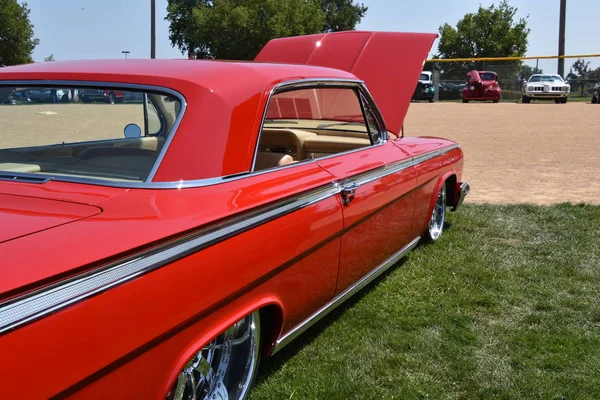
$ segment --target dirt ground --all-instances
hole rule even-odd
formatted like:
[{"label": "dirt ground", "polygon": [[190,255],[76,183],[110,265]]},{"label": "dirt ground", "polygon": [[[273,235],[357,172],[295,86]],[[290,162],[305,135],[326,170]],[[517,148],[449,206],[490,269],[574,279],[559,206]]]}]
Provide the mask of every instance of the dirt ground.
[{"label": "dirt ground", "polygon": [[463,178],[472,186],[467,202],[554,204],[564,202],[600,204],[600,105],[585,103],[558,104],[546,102],[531,104],[501,103],[497,104],[487,103],[411,103],[405,124],[405,136],[438,136],[458,141],[465,154],[465,164]]}]

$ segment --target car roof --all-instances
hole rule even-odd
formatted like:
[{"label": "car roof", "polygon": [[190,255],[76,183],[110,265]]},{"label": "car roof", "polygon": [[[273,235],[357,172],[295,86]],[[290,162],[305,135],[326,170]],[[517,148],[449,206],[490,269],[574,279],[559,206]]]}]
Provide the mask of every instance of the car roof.
[{"label": "car roof", "polygon": [[[173,90],[181,94],[186,105],[185,113],[154,176],[155,182],[203,179],[229,175],[247,171],[254,152],[254,143],[259,132],[268,93],[279,83],[303,80],[358,80],[355,75],[345,71],[324,67],[278,63],[175,59],[121,59],[112,60],[55,61],[0,68],[0,81],[33,81],[32,85],[38,86],[44,84],[60,87],[63,81],[76,85],[78,81],[120,84],[149,85]],[[189,160],[201,160],[194,163]]]},{"label": "car roof", "polygon": [[317,77],[339,79],[357,79],[353,74],[344,71],[330,68],[302,65],[238,61],[172,59],[110,59],[106,60],[87,60],[61,61],[34,63],[0,68],[0,80],[40,79],[45,80],[93,80],[110,82],[150,84],[149,79],[159,86],[163,86],[167,83],[176,84],[170,88],[176,90],[185,84],[209,85],[217,90],[220,84],[228,86],[234,76],[245,77],[251,75],[252,79],[239,80],[238,84],[247,81],[252,81],[254,85],[265,87],[275,82],[304,77]]}]

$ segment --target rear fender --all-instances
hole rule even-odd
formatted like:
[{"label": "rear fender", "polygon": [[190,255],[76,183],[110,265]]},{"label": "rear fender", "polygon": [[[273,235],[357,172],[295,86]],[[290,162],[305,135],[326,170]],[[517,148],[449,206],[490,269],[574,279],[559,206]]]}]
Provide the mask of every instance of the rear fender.
[{"label": "rear fender", "polygon": [[[205,328],[201,328],[186,344],[181,347],[180,353],[175,356],[172,366],[169,369],[170,372],[165,381],[164,393],[166,393],[171,389],[179,374],[191,358],[206,345],[224,331],[241,319],[251,314],[256,311],[261,310],[261,318],[263,315],[262,310],[269,310],[268,314],[275,317],[275,321],[266,321],[261,319],[261,339],[264,341],[261,344],[261,357],[266,354],[270,353],[275,340],[280,334],[283,324],[283,307],[281,301],[277,295],[273,294],[267,295],[263,294],[241,301],[236,301],[233,307],[225,306],[200,322]],[[264,332],[262,327],[267,327],[271,332]],[[265,339],[268,341],[264,344]]]},{"label": "rear fender", "polygon": [[444,182],[448,183],[446,186],[446,205],[455,206],[456,201],[459,188],[457,184],[457,175],[454,169],[446,172],[439,177],[435,187],[431,198],[427,216],[428,215],[432,215],[433,210],[436,203],[438,193],[442,186]]}]

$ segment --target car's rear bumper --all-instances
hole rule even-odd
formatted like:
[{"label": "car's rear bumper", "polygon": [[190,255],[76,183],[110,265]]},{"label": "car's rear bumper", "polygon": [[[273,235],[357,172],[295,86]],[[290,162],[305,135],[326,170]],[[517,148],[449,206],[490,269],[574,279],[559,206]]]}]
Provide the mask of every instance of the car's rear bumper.
[{"label": "car's rear bumper", "polygon": [[458,197],[455,205],[452,209],[452,211],[454,211],[461,206],[465,198],[469,193],[470,191],[470,187],[468,183],[466,182],[461,182],[458,192]]}]

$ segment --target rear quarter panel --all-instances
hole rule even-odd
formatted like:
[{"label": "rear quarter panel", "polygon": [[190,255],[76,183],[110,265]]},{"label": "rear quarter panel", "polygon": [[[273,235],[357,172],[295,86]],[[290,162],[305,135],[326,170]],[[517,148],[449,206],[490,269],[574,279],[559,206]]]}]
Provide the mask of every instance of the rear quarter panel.
[{"label": "rear quarter panel", "polygon": [[457,144],[451,140],[434,137],[407,137],[394,140],[393,143],[411,156],[418,162],[414,167],[417,175],[417,185],[415,193],[415,207],[413,229],[413,236],[422,235],[428,223],[435,202],[435,198],[443,182],[447,180],[447,192],[451,192],[455,200],[462,177],[464,158],[463,152]]}]

